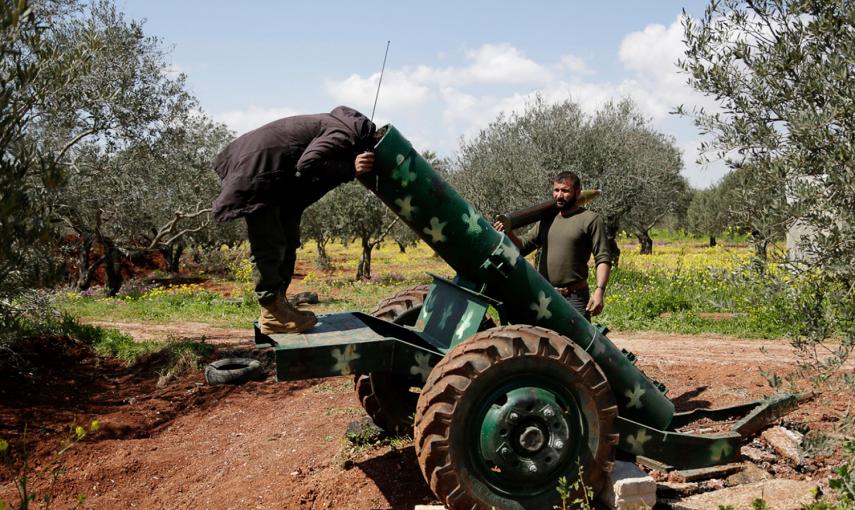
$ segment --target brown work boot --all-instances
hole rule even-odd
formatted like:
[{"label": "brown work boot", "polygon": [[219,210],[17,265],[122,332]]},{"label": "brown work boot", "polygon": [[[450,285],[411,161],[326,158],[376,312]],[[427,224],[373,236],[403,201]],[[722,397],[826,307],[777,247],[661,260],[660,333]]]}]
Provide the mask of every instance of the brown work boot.
[{"label": "brown work boot", "polygon": [[259,328],[262,334],[268,335],[272,334],[289,333],[301,333],[311,328],[317,323],[317,319],[314,314],[308,315],[302,314],[286,303],[282,300],[278,299],[270,303],[261,305],[262,311],[259,321]]},{"label": "brown work boot", "polygon": [[313,320],[317,321],[315,314],[313,312],[305,310],[301,310],[289,302],[284,292],[277,297],[277,301],[281,301],[283,306],[304,317],[313,319]]}]

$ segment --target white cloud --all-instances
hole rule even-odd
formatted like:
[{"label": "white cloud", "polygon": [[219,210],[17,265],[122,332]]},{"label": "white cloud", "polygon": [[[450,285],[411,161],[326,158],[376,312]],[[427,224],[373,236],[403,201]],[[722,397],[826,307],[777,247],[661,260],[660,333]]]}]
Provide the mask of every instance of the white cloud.
[{"label": "white cloud", "polygon": [[668,27],[658,24],[647,25],[642,31],[627,34],[622,41],[618,53],[621,63],[633,73],[631,78],[625,80],[623,89],[631,94],[647,113],[656,119],[663,119],[680,104],[704,106],[709,109],[716,109],[714,101],[691,89],[687,84],[687,75],[683,74],[677,66],[677,61],[684,55],[685,47],[683,39],[682,15],[676,18]]},{"label": "white cloud", "polygon": [[285,117],[295,115],[302,113],[292,109],[283,107],[273,108],[262,108],[252,105],[248,109],[242,110],[237,110],[213,114],[214,119],[225,124],[239,135],[259,127],[269,122]]},{"label": "white cloud", "polygon": [[514,84],[519,83],[528,83],[547,82],[551,77],[547,69],[524,56],[519,50],[508,44],[485,44],[477,49],[467,52],[465,57],[473,63],[462,73],[473,81]]},{"label": "white cloud", "polygon": [[572,74],[581,76],[594,74],[594,72],[583,58],[573,55],[563,55],[560,60],[557,67],[561,70],[567,70]]},{"label": "white cloud", "polygon": [[[399,111],[420,108],[431,94],[430,88],[422,84],[409,73],[401,71],[388,71],[383,77],[378,102],[382,101],[383,111]],[[350,105],[369,115],[374,103],[380,76],[379,72],[367,78],[363,78],[355,74],[341,81],[327,81],[326,86],[329,93],[338,103]]]},{"label": "white cloud", "polygon": [[627,67],[643,74],[655,75],[674,72],[674,64],[683,55],[683,50],[681,17],[678,17],[669,27],[658,24],[647,25],[641,32],[633,32],[624,37],[618,53],[621,62]]},{"label": "white cloud", "polygon": [[[463,65],[453,66],[416,65],[386,70],[378,104],[378,124],[385,123],[385,116],[400,126],[406,126],[411,141],[425,144],[419,147],[443,151],[450,155],[460,137],[472,137],[501,114],[509,115],[522,111],[537,93],[551,103],[572,99],[587,113],[593,113],[606,103],[628,97],[635,101],[642,113],[650,117],[655,127],[673,136],[684,151],[685,173],[694,186],[705,187],[725,173],[722,163],[715,163],[704,169],[694,162],[697,157],[697,131],[690,121],[668,114],[681,104],[702,106],[710,110],[716,109],[714,101],[697,93],[686,84],[686,76],[679,71],[675,63],[683,54],[681,17],[677,16],[671,25],[651,24],[624,37],[617,51],[617,57],[624,70],[623,77],[616,81],[596,80],[596,70],[578,55],[564,54],[554,61],[538,62],[526,56],[522,50],[506,43],[486,44],[457,56],[463,59]],[[370,115],[380,73],[365,77],[355,74],[343,79],[327,81],[326,88],[336,103],[351,105]],[[444,53],[441,62],[452,59],[454,55]]]}]

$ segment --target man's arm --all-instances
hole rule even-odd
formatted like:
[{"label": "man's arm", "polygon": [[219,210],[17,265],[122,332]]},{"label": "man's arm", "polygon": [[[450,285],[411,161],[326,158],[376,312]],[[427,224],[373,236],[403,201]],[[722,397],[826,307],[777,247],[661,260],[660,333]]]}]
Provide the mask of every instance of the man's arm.
[{"label": "man's arm", "polygon": [[597,287],[591,295],[586,309],[593,316],[600,314],[604,307],[604,300],[605,290],[609,280],[611,265],[611,256],[609,250],[605,224],[601,217],[597,216],[591,225],[590,234],[592,238],[592,252],[596,269],[596,277]]},{"label": "man's arm", "polygon": [[605,290],[609,280],[610,274],[610,263],[603,262],[598,264],[596,268],[596,288],[592,294],[586,307],[586,310],[593,316],[599,315],[602,311],[604,307],[604,298]]},{"label": "man's arm", "polygon": [[525,256],[539,246],[538,240],[539,238],[538,231],[540,223],[538,223],[521,238],[514,233],[513,230],[505,231],[504,226],[500,221],[495,221],[493,227],[499,232],[505,233],[508,237],[517,247],[522,255]]}]

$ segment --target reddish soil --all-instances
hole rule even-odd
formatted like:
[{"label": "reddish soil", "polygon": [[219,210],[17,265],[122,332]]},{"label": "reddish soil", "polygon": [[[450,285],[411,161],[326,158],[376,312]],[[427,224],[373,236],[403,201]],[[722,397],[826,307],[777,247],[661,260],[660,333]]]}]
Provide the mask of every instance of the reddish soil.
[{"label": "reddish soil", "polygon": [[[16,442],[25,428],[31,445],[32,486],[39,495],[47,491],[58,498],[52,508],[74,508],[77,495],[86,495],[85,508],[328,508],[347,509],[408,508],[435,500],[418,469],[411,443],[355,448],[342,438],[348,423],[365,415],[353,394],[349,377],[275,384],[271,378],[238,386],[207,386],[199,372],[186,374],[159,389],[157,382],[165,360],[152,357],[130,369],[116,361],[95,356],[87,347],[69,339],[41,338],[30,341],[22,356],[30,365],[24,376],[12,376],[10,371],[0,372],[0,438]],[[758,367],[783,373],[792,365],[792,353],[786,342],[638,333],[612,333],[609,338],[638,355],[638,365],[654,378],[666,384],[679,410],[739,403],[772,393]],[[783,419],[788,426],[834,434],[843,415],[849,411],[850,402],[831,394],[821,394]],[[250,350],[251,331],[214,329],[195,324],[184,336],[216,338],[219,350],[216,357],[237,353],[265,359],[263,353]],[[835,459],[815,455],[806,465],[796,466],[781,459],[765,467],[777,477],[826,480]],[[71,423],[84,424],[97,419],[103,427],[57,457],[56,453]],[[0,499],[18,501],[8,469],[0,471]],[[142,339],[153,329],[151,325],[119,324],[113,325]],[[63,474],[49,487],[49,469],[61,464]]]}]

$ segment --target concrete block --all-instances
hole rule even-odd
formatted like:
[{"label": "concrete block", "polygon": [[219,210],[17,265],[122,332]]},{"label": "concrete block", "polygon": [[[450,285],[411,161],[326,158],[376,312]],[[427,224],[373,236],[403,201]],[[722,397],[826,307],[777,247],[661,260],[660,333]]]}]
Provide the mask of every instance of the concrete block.
[{"label": "concrete block", "polygon": [[619,510],[638,510],[646,508],[652,508],[656,501],[656,482],[648,475],[634,464],[629,462],[615,461],[613,470],[610,475],[605,487],[598,499],[609,508]]}]

